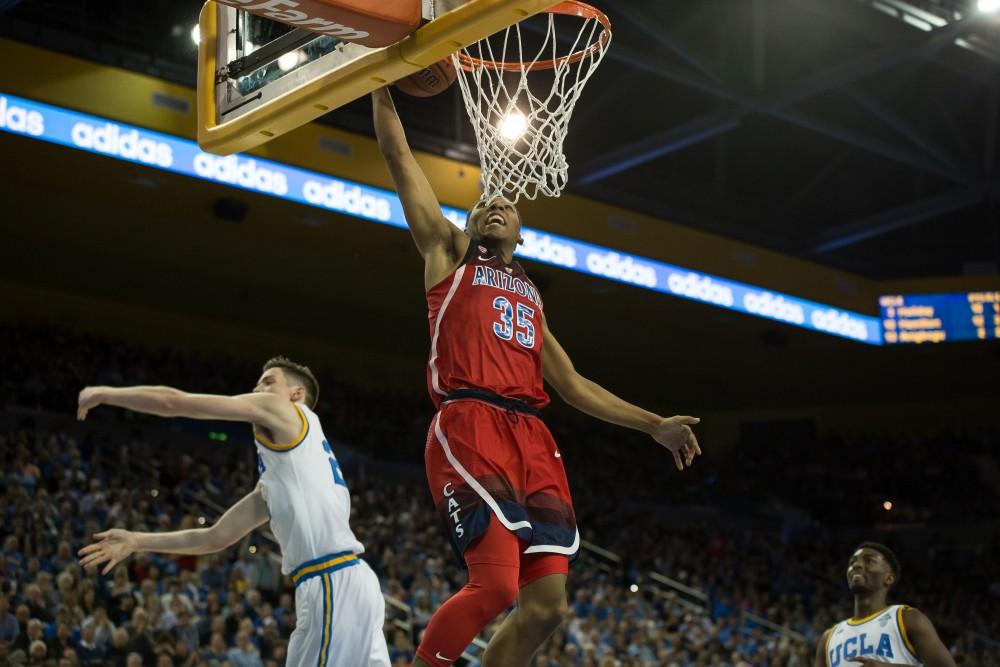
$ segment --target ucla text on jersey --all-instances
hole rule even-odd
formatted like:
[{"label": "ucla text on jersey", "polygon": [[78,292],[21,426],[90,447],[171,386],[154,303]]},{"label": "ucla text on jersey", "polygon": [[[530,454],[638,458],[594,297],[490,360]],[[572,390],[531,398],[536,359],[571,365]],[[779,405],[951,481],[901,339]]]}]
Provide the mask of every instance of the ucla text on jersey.
[{"label": "ucla text on jersey", "polygon": [[839,667],[853,664],[853,659],[860,657],[867,657],[888,663],[910,665],[921,665],[906,634],[903,612],[907,607],[903,605],[894,605],[867,617],[842,621],[832,628],[826,643],[826,654],[829,667]]}]

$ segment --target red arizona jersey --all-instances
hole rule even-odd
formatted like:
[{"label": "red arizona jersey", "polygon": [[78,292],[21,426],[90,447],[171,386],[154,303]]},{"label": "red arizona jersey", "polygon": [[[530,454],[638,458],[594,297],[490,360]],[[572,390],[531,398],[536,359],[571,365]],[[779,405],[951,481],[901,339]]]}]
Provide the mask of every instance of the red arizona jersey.
[{"label": "red arizona jersey", "polygon": [[452,390],[467,388],[484,389],[506,397],[519,399],[535,407],[542,407],[550,401],[543,387],[541,357],[543,339],[542,302],[539,292],[516,261],[507,266],[496,251],[473,239],[464,260],[455,271],[427,292],[431,341],[431,349],[428,367],[428,385],[431,397],[436,406]]}]

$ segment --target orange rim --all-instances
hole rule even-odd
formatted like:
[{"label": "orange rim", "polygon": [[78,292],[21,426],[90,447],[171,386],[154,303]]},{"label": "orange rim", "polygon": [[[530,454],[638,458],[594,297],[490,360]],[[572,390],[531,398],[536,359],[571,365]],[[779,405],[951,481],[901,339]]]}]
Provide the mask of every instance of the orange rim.
[{"label": "orange rim", "polygon": [[[608,17],[598,9],[579,0],[566,0],[544,11],[550,14],[576,16],[585,20],[595,19],[601,23],[603,29],[597,40],[588,47],[559,58],[534,62],[528,67],[528,71],[552,69],[561,66],[578,62],[607,45],[611,37],[611,26]],[[457,56],[462,69],[470,72],[480,68],[517,72],[526,69],[521,61],[506,62],[475,58],[463,51],[458,52]]]}]

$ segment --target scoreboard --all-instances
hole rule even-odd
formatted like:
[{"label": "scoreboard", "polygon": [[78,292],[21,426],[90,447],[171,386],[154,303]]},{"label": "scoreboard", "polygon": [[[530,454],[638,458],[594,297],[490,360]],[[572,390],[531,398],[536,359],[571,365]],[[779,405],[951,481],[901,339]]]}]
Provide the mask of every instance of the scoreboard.
[{"label": "scoreboard", "polygon": [[880,297],[880,303],[885,344],[964,341],[973,340],[1000,339],[1000,291],[990,292],[945,293],[918,295],[885,295]]}]

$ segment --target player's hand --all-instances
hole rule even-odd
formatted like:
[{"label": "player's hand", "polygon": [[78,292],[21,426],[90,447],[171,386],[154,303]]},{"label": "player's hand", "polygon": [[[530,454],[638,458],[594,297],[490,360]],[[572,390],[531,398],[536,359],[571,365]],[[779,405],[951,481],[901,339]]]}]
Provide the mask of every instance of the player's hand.
[{"label": "player's hand", "polygon": [[137,550],[137,544],[134,534],[130,531],[119,529],[112,529],[99,533],[92,535],[97,541],[80,549],[78,553],[80,566],[86,569],[93,568],[105,562],[109,563],[102,569],[102,574],[106,575],[117,565]]},{"label": "player's hand", "polygon": [[669,418],[665,418],[650,432],[653,438],[672,453],[678,470],[684,470],[685,466],[691,467],[694,457],[702,453],[694,433],[690,427],[700,422],[699,418],[687,416],[675,416]]},{"label": "player's hand", "polygon": [[872,658],[864,657],[852,657],[848,661],[855,664],[868,665],[880,665],[884,667],[904,667],[899,663],[890,663],[876,660]]},{"label": "player's hand", "polygon": [[101,392],[105,387],[86,387],[79,393],[78,400],[78,407],[77,418],[81,421],[85,420],[89,411],[102,404]]}]

